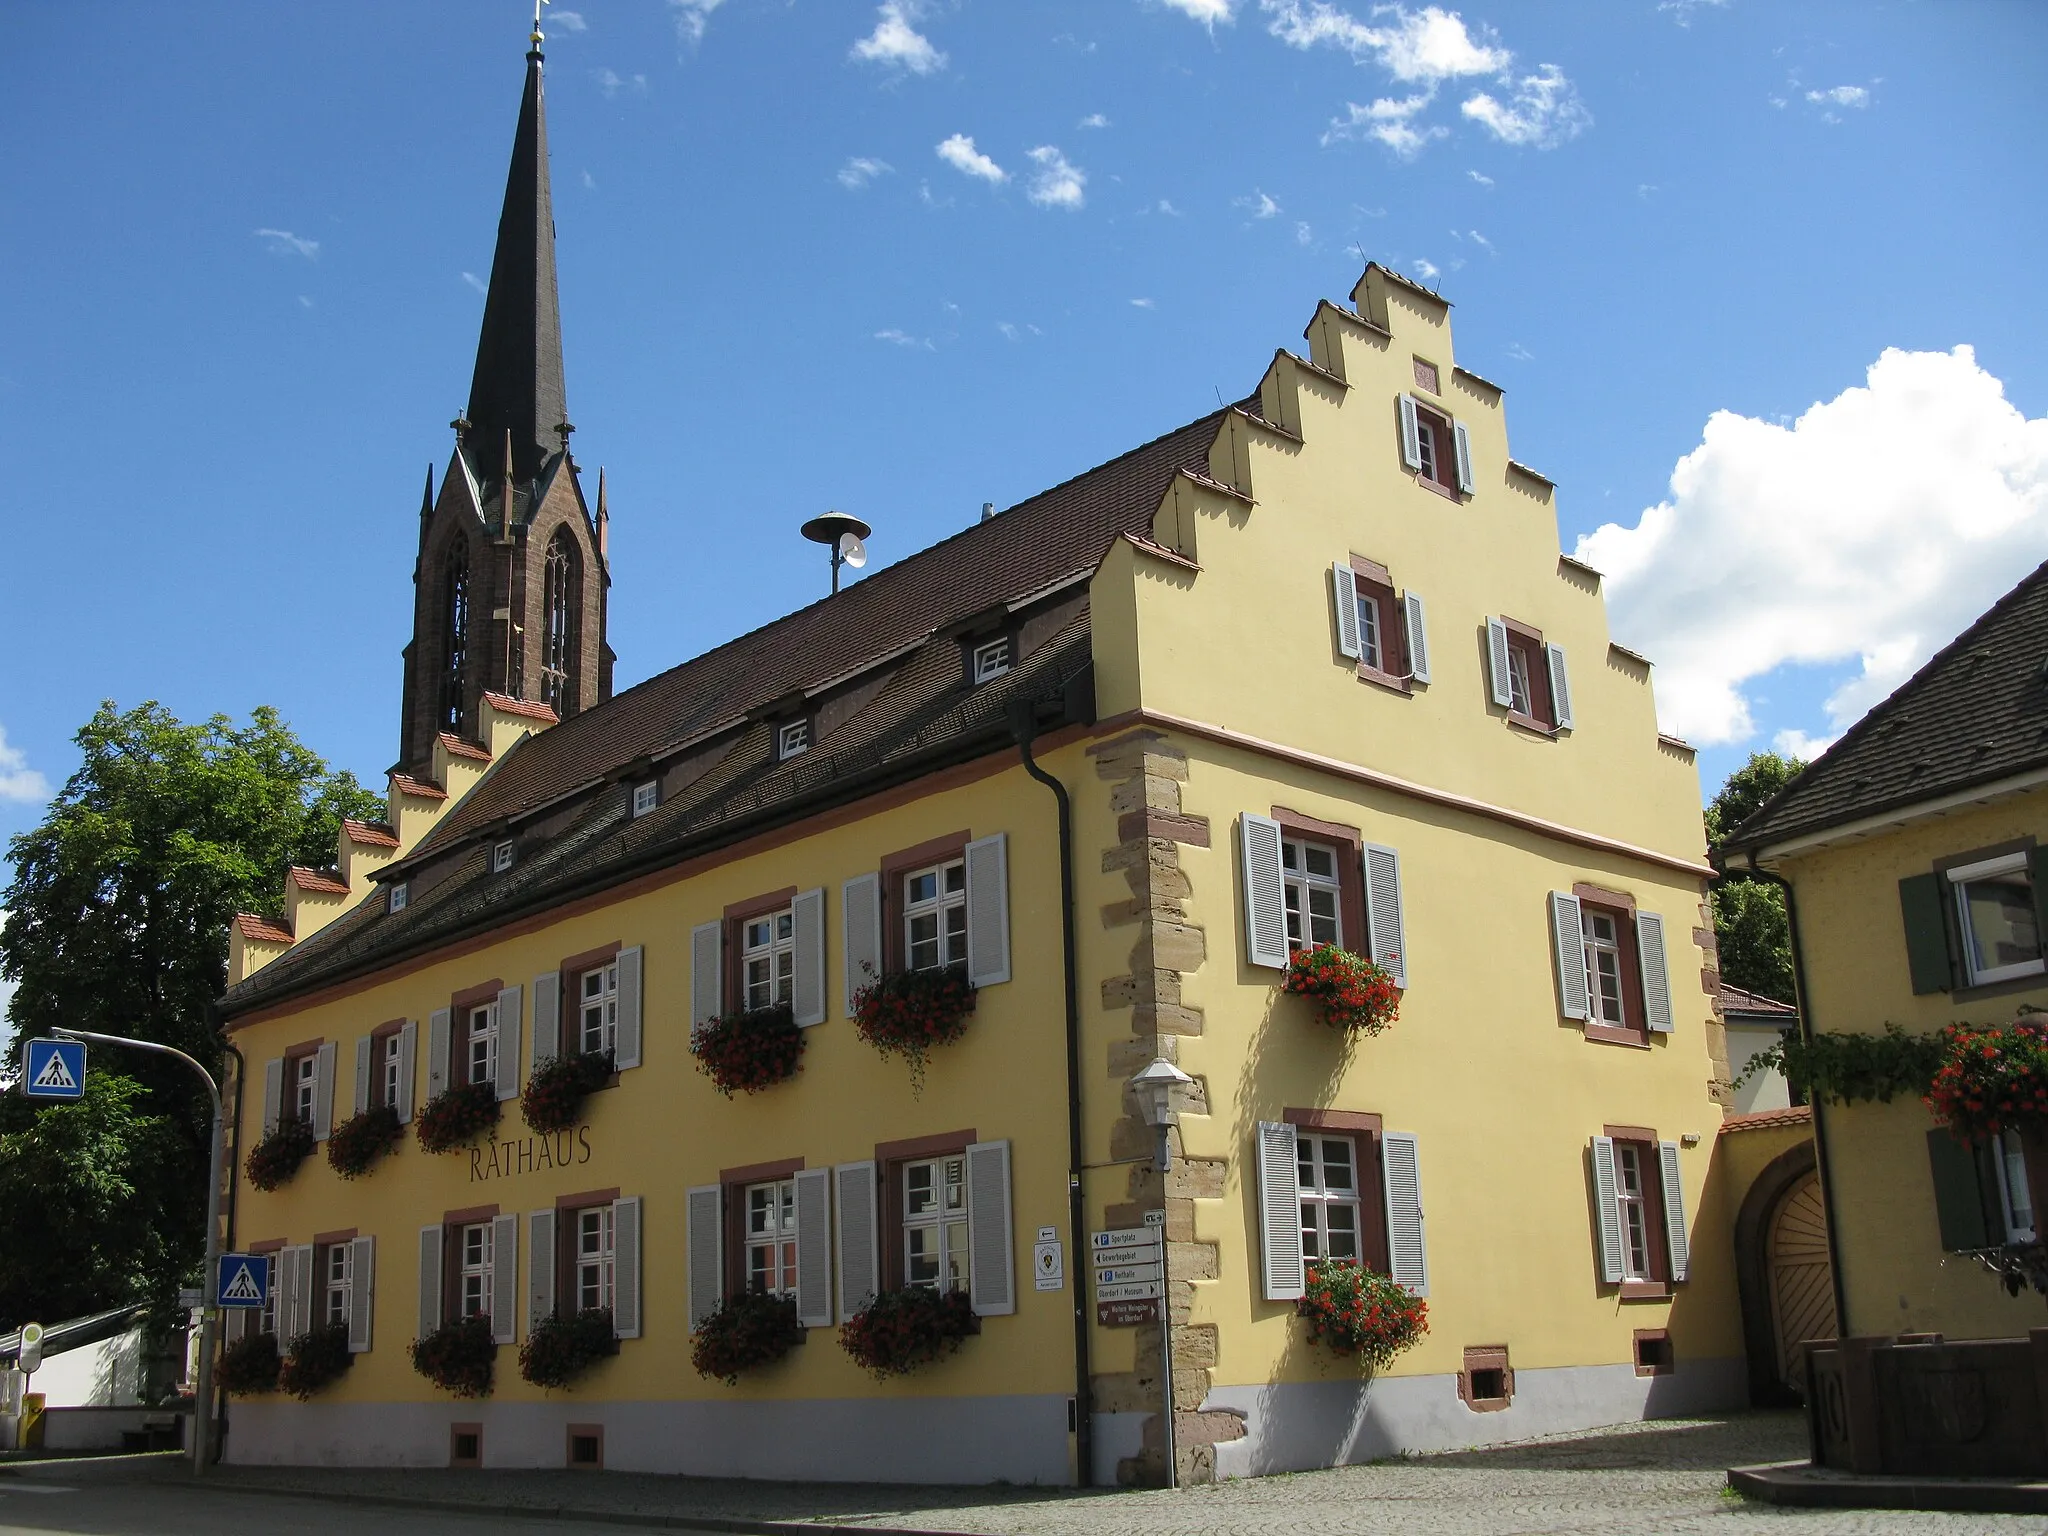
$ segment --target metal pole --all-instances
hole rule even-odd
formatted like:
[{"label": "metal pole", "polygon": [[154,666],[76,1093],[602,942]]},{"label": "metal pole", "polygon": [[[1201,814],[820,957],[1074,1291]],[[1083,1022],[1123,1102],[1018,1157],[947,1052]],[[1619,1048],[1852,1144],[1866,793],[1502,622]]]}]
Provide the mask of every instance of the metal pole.
[{"label": "metal pole", "polygon": [[213,1337],[217,1308],[214,1292],[219,1258],[219,1207],[222,1176],[223,1110],[219,1089],[210,1073],[194,1058],[176,1048],[158,1043],[55,1026],[51,1027],[54,1035],[94,1044],[129,1047],[171,1056],[187,1064],[205,1083],[211,1107],[211,1136],[206,1208],[205,1254],[201,1288],[201,1317],[194,1397],[194,1432],[193,1455],[195,1476],[202,1476],[209,1460],[212,1420]]},{"label": "metal pole", "polygon": [[[1170,1279],[1168,1275],[1166,1262],[1167,1244],[1163,1222],[1160,1230],[1162,1363],[1165,1402],[1164,1441],[1166,1464],[1166,1488],[1177,1489],[1177,1454],[1173,1371]],[[1160,1172],[1162,1189],[1162,1217],[1165,1209],[1166,1176],[1170,1166],[1170,1124],[1162,1123],[1158,1128],[1157,1160]]]}]

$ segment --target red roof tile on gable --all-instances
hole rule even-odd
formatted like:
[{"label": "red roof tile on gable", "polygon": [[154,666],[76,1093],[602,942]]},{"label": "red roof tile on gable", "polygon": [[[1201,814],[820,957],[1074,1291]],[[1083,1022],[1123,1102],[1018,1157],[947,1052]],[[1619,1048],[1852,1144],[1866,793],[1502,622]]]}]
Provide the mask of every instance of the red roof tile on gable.
[{"label": "red roof tile on gable", "polygon": [[1810,1125],[1812,1118],[1811,1106],[1795,1106],[1789,1108],[1766,1110],[1728,1116],[1719,1127],[1719,1134],[1724,1135],[1752,1130]]},{"label": "red roof tile on gable", "polygon": [[234,919],[235,925],[245,940],[290,946],[295,940],[291,932],[255,914],[237,913]]},{"label": "red roof tile on gable", "polygon": [[288,870],[287,881],[303,890],[313,893],[346,895],[350,889],[347,884],[326,873],[294,865]]},{"label": "red roof tile on gable", "polygon": [[1722,982],[1719,986],[1719,997],[1724,1012],[1780,1015],[1788,1019],[1797,1017],[1797,1009],[1790,1005]]},{"label": "red roof tile on gable", "polygon": [[447,799],[446,792],[439,787],[403,774],[393,773],[389,775],[390,784],[402,794],[426,799]]},{"label": "red roof tile on gable", "polygon": [[451,734],[443,732],[438,734],[437,741],[450,755],[487,762],[491,760],[492,754],[487,750]]},{"label": "red roof tile on gable", "polygon": [[371,823],[345,818],[342,823],[344,834],[352,841],[362,845],[397,848],[400,840],[389,826],[381,823]]},{"label": "red roof tile on gable", "polygon": [[542,720],[551,724],[559,723],[557,713],[545,704],[518,699],[495,692],[485,691],[483,695],[484,701],[500,712]]}]

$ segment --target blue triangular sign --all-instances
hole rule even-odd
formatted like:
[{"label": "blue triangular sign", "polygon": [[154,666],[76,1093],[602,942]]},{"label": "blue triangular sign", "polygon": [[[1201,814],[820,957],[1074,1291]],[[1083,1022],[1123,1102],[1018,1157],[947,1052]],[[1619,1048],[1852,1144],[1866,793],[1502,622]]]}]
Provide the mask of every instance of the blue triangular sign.
[{"label": "blue triangular sign", "polygon": [[33,1080],[33,1087],[40,1090],[49,1091],[75,1090],[78,1086],[70,1071],[64,1055],[61,1051],[53,1051],[47,1058],[41,1070]]},{"label": "blue triangular sign", "polygon": [[261,1302],[262,1290],[256,1280],[248,1263],[244,1262],[239,1267],[235,1275],[221,1293],[221,1301],[225,1303],[236,1302]]}]

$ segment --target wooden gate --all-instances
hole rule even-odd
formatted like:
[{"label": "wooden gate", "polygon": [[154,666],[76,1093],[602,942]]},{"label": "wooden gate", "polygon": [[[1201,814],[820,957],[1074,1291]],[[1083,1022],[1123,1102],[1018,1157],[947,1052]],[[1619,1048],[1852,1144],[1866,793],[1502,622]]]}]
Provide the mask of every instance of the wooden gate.
[{"label": "wooden gate", "polygon": [[1795,1390],[1804,1391],[1804,1366],[1801,1345],[1808,1340],[1833,1338],[1837,1330],[1824,1208],[1817,1176],[1810,1172],[1787,1192],[1772,1217],[1766,1246],[1777,1364],[1780,1380]]}]

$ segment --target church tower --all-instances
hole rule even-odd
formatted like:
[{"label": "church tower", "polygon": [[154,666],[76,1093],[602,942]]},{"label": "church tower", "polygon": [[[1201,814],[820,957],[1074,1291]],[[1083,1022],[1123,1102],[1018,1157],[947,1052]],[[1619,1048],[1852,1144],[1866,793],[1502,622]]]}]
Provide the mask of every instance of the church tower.
[{"label": "church tower", "polygon": [[456,447],[436,494],[431,468],[421,510],[412,641],[406,648],[399,772],[425,778],[437,735],[476,741],[486,692],[548,708],[563,720],[610,697],[614,657],[606,639],[608,512],[601,472],[594,512],[585,499],[570,443],[558,309],[553,221],[544,107],[542,34],[535,25],[467,408],[454,423]]}]

